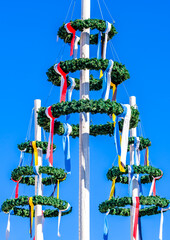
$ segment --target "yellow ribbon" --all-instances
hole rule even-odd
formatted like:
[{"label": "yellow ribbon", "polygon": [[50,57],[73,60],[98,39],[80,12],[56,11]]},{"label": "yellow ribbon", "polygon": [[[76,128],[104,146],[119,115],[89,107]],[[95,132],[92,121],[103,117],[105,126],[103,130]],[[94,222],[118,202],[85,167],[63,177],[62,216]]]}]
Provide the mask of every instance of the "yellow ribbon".
[{"label": "yellow ribbon", "polygon": [[104,71],[100,70],[100,78],[99,76],[100,80],[103,76],[103,72]]},{"label": "yellow ribbon", "polygon": [[109,200],[111,199],[114,194],[115,190],[115,186],[116,178],[118,177],[114,177],[112,181],[112,184],[110,193]]},{"label": "yellow ribbon", "polygon": [[147,166],[149,166],[149,148],[147,146]]},{"label": "yellow ribbon", "polygon": [[[113,96],[114,96],[116,89],[117,88],[115,84],[111,82],[111,86],[113,91]],[[112,114],[112,119],[114,123],[114,127],[115,126],[116,116],[115,114]]]},{"label": "yellow ribbon", "polygon": [[[121,163],[121,156],[118,155],[118,161],[119,169],[121,172],[125,172],[125,170]],[[122,141],[121,133],[120,135],[120,145],[121,143],[121,139]],[[119,133],[120,133],[120,132],[119,131]]]},{"label": "yellow ribbon", "polygon": [[59,199],[59,187],[60,181],[64,181],[65,180],[67,175],[65,175],[65,177],[63,179],[57,180],[57,199]]},{"label": "yellow ribbon", "polygon": [[34,152],[35,162],[35,166],[38,166],[38,151],[36,145],[36,141],[32,141],[32,145]]},{"label": "yellow ribbon", "polygon": [[29,199],[29,205],[31,209],[31,221],[30,228],[31,226],[30,231],[31,234],[33,223],[33,216],[34,210],[34,206],[33,201],[31,196]]}]

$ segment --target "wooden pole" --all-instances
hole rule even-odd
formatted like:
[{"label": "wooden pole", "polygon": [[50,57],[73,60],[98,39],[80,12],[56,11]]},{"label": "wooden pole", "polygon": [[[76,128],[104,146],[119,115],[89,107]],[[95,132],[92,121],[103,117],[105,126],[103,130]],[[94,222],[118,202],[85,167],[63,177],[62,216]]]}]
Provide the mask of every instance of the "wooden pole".
[{"label": "wooden pole", "polygon": [[[133,181],[132,192],[132,198],[135,197],[139,196],[139,194],[138,181],[136,180]],[[130,165],[134,165],[134,144],[131,144],[130,147]],[[133,206],[131,206],[131,225],[130,223],[131,229],[131,240],[133,240],[133,225],[134,217],[133,213],[132,209],[133,211]],[[136,98],[135,96],[131,96],[130,99],[130,106],[133,106],[136,110],[137,106],[136,103]],[[135,137],[137,136],[136,129],[137,128],[132,128],[130,131],[130,137]],[[136,240],[139,240],[139,231],[138,231]]]},{"label": "wooden pole", "polygon": [[[90,182],[90,175],[89,152],[89,131],[90,127],[89,118],[89,113],[80,113],[79,136],[79,240],[90,240],[90,194],[89,190]],[[80,75],[80,99],[89,99],[89,70],[81,70]],[[89,58],[89,45],[90,33],[90,29],[86,29],[81,33],[80,48],[80,58]],[[90,19],[90,0],[81,0],[81,19]]]},{"label": "wooden pole", "polygon": [[[36,205],[35,208],[35,240],[43,240],[44,238],[43,239],[42,221],[42,205]],[[41,100],[37,99],[35,100],[34,101],[34,107],[35,131],[35,141],[41,141],[41,126],[40,128],[37,122],[37,118],[38,116],[37,112],[41,106]],[[38,179],[38,176],[35,176],[35,195],[39,195],[42,196],[42,174],[40,174]],[[42,150],[40,149],[38,149],[38,166],[42,166]]]}]

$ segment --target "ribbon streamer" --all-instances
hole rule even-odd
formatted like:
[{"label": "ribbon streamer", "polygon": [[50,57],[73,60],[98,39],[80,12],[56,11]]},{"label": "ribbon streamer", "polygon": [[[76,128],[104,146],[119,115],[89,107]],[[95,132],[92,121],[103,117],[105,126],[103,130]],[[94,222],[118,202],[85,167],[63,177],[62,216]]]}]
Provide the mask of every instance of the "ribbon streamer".
[{"label": "ribbon streamer", "polygon": [[104,240],[108,240],[109,227],[108,226],[108,221],[107,217],[110,211],[110,209],[106,214],[104,220],[104,231],[103,238]]},{"label": "ribbon streamer", "polygon": [[64,210],[59,210],[58,221],[58,235],[57,233],[58,237],[61,237],[60,230],[61,218],[62,212],[66,212],[70,209],[70,205],[68,202],[68,205],[66,209]]},{"label": "ribbon streamer", "polygon": [[162,175],[158,177],[153,177],[153,179],[150,190],[149,195],[150,197],[153,193],[153,196],[156,196],[156,180],[160,180],[158,179],[162,178],[163,174],[162,172]]},{"label": "ribbon streamer", "polygon": [[114,62],[111,60],[109,60],[109,63],[107,68],[104,72],[103,79],[102,96],[103,99],[106,100],[109,98],[109,94],[111,81],[111,74]]},{"label": "ribbon streamer", "polygon": [[63,147],[65,162],[65,169],[69,174],[71,171],[71,163],[70,148],[70,144],[69,135],[71,134],[72,130],[71,124],[70,126],[68,123],[65,123],[63,124],[64,128],[63,143]]},{"label": "ribbon streamer", "polygon": [[[112,88],[113,92],[112,101],[116,101],[117,93],[117,86],[111,82],[111,84],[110,84]],[[112,114],[112,119],[114,123],[114,127],[115,126],[116,116],[115,114]]]},{"label": "ribbon streamer", "polygon": [[[128,144],[128,139],[129,129],[131,114],[131,109],[129,104],[124,104],[126,105],[122,105],[123,109],[124,109],[123,113],[119,115],[116,117],[115,132],[114,136],[115,138],[115,143],[118,156],[118,158],[119,168],[121,172],[125,172],[126,160]],[[119,123],[118,125],[119,118],[121,118],[123,117],[124,119],[122,134],[122,136],[121,145],[120,142],[120,138],[119,127]]]},{"label": "ribbon streamer", "polygon": [[106,59],[106,53],[107,47],[108,37],[108,33],[109,33],[111,29],[111,25],[107,20],[106,22],[106,29],[104,33],[105,33],[105,37],[103,49],[103,59]]},{"label": "ribbon streamer", "polygon": [[140,205],[139,197],[133,197],[133,202],[134,214],[135,212],[134,217],[133,232],[133,240],[136,240],[137,238],[137,228],[138,224],[139,212],[139,203]]},{"label": "ribbon streamer", "polygon": [[30,220],[30,236],[32,239],[32,232],[33,220],[34,206],[32,198],[33,197],[29,197],[28,200],[29,206]]},{"label": "ribbon streamer", "polygon": [[150,148],[146,147],[145,156],[144,164],[145,166],[149,166],[149,149]]},{"label": "ribbon streamer", "polygon": [[115,193],[115,188],[116,178],[118,177],[114,177],[112,181],[112,184],[110,193],[109,200],[110,200]]},{"label": "ribbon streamer", "polygon": [[[47,160],[49,157],[49,165],[52,166],[53,166],[53,143],[54,127],[54,122],[56,118],[54,117],[53,117],[51,109],[51,106],[47,108],[45,112],[47,117],[50,119],[50,131],[48,143],[46,158]],[[50,143],[51,145],[51,150],[50,147]]]},{"label": "ribbon streamer", "polygon": [[8,240],[10,235],[10,213],[9,211],[8,218],[8,219],[6,231],[6,240]]},{"label": "ribbon streamer", "polygon": [[101,42],[102,32],[99,31],[98,36],[98,41],[97,54],[97,59],[100,59],[101,55]]},{"label": "ribbon streamer", "polygon": [[[72,93],[76,85],[75,80],[74,78],[69,77],[70,85],[68,88],[67,94],[66,97],[66,101],[72,102],[71,101],[72,97]],[[68,115],[66,115],[66,121],[70,118],[70,114]]]},{"label": "ribbon streamer", "polygon": [[163,212],[163,208],[161,208],[161,215],[160,226],[159,239],[160,240],[164,239],[163,238],[163,223],[164,219]]},{"label": "ribbon streamer", "polygon": [[80,41],[80,37],[76,36],[75,38],[74,49],[73,58],[76,59],[77,59],[78,51],[78,42]]},{"label": "ribbon streamer", "polygon": [[74,43],[75,43],[76,30],[72,27],[70,22],[66,24],[65,23],[65,28],[67,32],[73,34],[72,40],[71,41],[71,45],[70,56],[74,55],[73,54]]},{"label": "ribbon streamer", "polygon": [[54,65],[54,70],[61,76],[61,80],[60,93],[60,102],[64,101],[64,103],[66,99],[67,85],[67,79],[66,77],[68,73],[66,73],[61,69],[60,64],[60,63]]},{"label": "ribbon streamer", "polygon": [[18,198],[19,192],[19,182],[21,181],[22,177],[17,181],[16,181],[11,178],[12,181],[18,184],[16,184],[15,194],[15,198]]},{"label": "ribbon streamer", "polygon": [[32,141],[32,146],[34,151],[35,165],[36,166],[38,166],[38,152],[36,144],[36,141]]},{"label": "ribbon streamer", "polygon": [[39,190],[40,186],[39,181],[40,176],[39,171],[39,166],[35,166],[34,168],[33,166],[33,170],[36,176],[37,175],[38,176],[38,180],[37,183],[38,181],[37,192],[37,196],[40,191]]},{"label": "ribbon streamer", "polygon": [[20,150],[21,154],[20,152],[20,161],[18,167],[21,167],[23,165],[24,153],[26,150],[25,148],[24,150]]},{"label": "ribbon streamer", "polygon": [[140,164],[140,152],[139,148],[140,144],[140,138],[139,137],[135,137],[134,142],[134,165],[135,163],[138,167]]}]

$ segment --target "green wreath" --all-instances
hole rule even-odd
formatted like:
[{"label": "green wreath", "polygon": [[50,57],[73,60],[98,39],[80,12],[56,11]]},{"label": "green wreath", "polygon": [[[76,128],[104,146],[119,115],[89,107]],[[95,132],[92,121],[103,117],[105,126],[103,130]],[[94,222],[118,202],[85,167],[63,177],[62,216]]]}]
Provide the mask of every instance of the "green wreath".
[{"label": "green wreath", "polygon": [[[31,153],[31,154],[33,153],[33,149],[31,145],[30,146],[31,141],[28,141],[17,145],[19,150],[22,151],[26,150],[25,151],[25,153]],[[46,154],[48,145],[48,142],[36,141],[36,147],[42,149],[42,153],[45,154]],[[55,151],[56,147],[55,143],[54,145],[53,143],[53,151]]]},{"label": "green wreath", "polygon": [[[128,208],[122,208],[120,207],[124,207],[127,205],[132,205],[132,199],[131,197],[115,198],[114,197],[104,202],[99,205],[99,210],[101,213],[105,213],[109,211],[110,210],[109,214],[113,215],[130,216],[130,209]],[[150,205],[150,207],[147,207],[139,210],[139,216],[152,215],[156,215],[154,214],[160,213],[160,208],[163,208],[168,206],[169,202],[170,201],[165,198],[162,198],[158,196],[150,196],[144,197],[146,196],[140,196],[140,205],[147,206],[145,205]]]},{"label": "green wreath", "polygon": [[[67,202],[63,200],[52,197],[34,196],[33,197],[33,203],[34,205],[53,206],[53,207],[59,209],[57,210],[52,210],[48,209],[44,211],[44,217],[54,217],[58,216],[58,211],[61,210],[66,210],[68,206],[68,202]],[[20,196],[19,198],[13,199],[8,199],[2,204],[1,208],[3,212],[7,213],[11,211],[12,210],[14,211],[14,215],[25,217],[29,217],[29,210],[22,208],[18,208],[18,206],[25,206],[29,205],[28,202],[28,196]],[[72,209],[71,207],[67,212],[62,212],[62,215],[65,215],[70,213]]]},{"label": "green wreath", "polygon": [[[47,186],[47,185],[56,184],[57,180],[58,180],[61,182],[65,180],[67,176],[67,173],[62,169],[60,169],[52,167],[44,166],[45,167],[41,166],[39,168],[39,173],[50,175],[50,177],[47,177],[42,179],[42,183]],[[11,178],[16,181],[19,181],[20,179],[20,183],[30,185],[35,185],[35,178],[33,177],[29,177],[27,176],[35,175],[34,168],[31,166],[22,166],[24,167],[19,167],[13,170],[11,174]]]},{"label": "green wreath", "polygon": [[[142,137],[139,137],[140,141],[139,150],[142,150],[146,148],[147,147],[151,146],[151,142],[147,137],[146,139]],[[129,139],[128,143],[129,145],[134,144],[134,139],[136,138],[132,137],[129,137]],[[128,152],[130,149],[130,147],[128,146]]]},{"label": "green wreath", "polygon": [[[163,174],[161,170],[157,168],[155,168],[151,166],[144,166],[138,165],[140,166],[133,165],[134,174],[146,174],[148,175],[141,176],[141,183],[143,184],[152,182],[153,178],[154,177],[158,177],[162,175]],[[119,167],[113,166],[112,169],[111,167],[107,173],[107,179],[112,181],[116,176],[116,182],[119,182],[124,184],[128,184],[128,176],[122,176],[128,174],[128,166],[126,166],[125,171],[126,172],[121,172],[119,169]]]},{"label": "green wreath", "polygon": [[[74,21],[71,21],[71,25],[76,31],[78,30],[82,32],[85,29],[91,28],[91,30],[96,29],[100,31],[100,32],[104,32],[106,29],[106,21],[97,19],[92,19],[80,20],[78,19]],[[72,34],[67,33],[67,32],[64,26],[66,24],[64,24],[59,28],[58,32],[58,36],[62,39],[63,39],[65,43],[71,43],[72,35]],[[98,34],[91,34],[90,37],[90,44],[97,44],[98,42]],[[109,40],[113,38],[113,36],[117,34],[115,27],[111,23],[111,30],[108,35],[109,38],[107,39]]]},{"label": "green wreath", "polygon": [[[78,59],[74,59],[65,61],[61,61],[60,64],[61,69],[66,73],[72,72],[71,73],[84,69],[95,70],[101,70],[99,69],[105,70],[108,66],[109,61],[107,58],[106,60],[102,59],[92,58],[93,59],[84,58],[80,58]],[[111,75],[111,82],[117,85],[130,78],[129,72],[128,71],[125,66],[120,63],[116,62],[114,62],[114,63]],[[61,76],[57,73],[55,72],[54,67],[53,65],[51,68],[50,67],[47,73],[46,73],[48,77],[48,81],[52,82],[55,86],[60,86]],[[97,90],[101,88],[102,84],[102,80],[98,80],[96,83],[96,79],[91,78],[92,85],[94,86],[92,90]],[[79,89],[80,82],[77,78],[76,83],[76,89]],[[68,82],[68,78],[67,76],[67,80]]]},{"label": "green wreath", "polygon": [[[87,112],[91,112],[92,114],[101,113],[105,113],[109,115],[115,113],[113,114],[118,115],[122,113],[123,111],[121,104],[109,100],[105,101],[103,99],[97,100],[91,100],[85,99],[87,100],[80,99],[82,100],[76,101],[74,100],[70,102],[63,102],[52,105],[52,113],[54,117],[58,117],[61,115],[67,115],[73,113]],[[38,123],[42,128],[43,126],[44,130],[49,131],[50,129],[50,121],[47,117],[45,113],[46,108],[42,107],[38,112]],[[98,125],[96,125],[92,125],[92,127],[90,127],[90,135],[97,136],[95,135],[100,135],[113,134],[114,127],[113,124],[111,130],[107,131],[108,126],[112,125],[99,125],[100,126],[104,127],[104,128],[101,132],[97,132],[98,129],[99,131]],[[138,110],[137,110],[132,107],[131,108],[132,111],[131,114],[130,128],[133,128],[137,126],[139,119],[138,120],[139,114]],[[57,121],[55,121],[54,130],[54,134],[63,135],[64,133],[64,129],[63,124]],[[69,135],[73,137],[73,138],[79,136],[79,125],[74,125],[73,123],[72,128],[72,133]],[[123,123],[123,119],[119,123],[120,130],[122,130]]]}]

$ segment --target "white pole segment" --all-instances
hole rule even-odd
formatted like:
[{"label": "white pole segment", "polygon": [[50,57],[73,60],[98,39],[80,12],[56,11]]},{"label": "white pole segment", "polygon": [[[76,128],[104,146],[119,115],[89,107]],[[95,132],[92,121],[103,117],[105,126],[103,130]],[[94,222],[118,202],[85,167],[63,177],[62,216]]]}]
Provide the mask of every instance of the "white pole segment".
[{"label": "white pole segment", "polygon": [[[132,193],[132,198],[135,197],[139,196],[139,193],[138,182],[136,179],[134,182],[133,180]],[[130,165],[134,165],[134,144],[131,144],[130,147]],[[131,240],[133,240],[133,223],[134,219],[133,210],[133,206],[131,206],[131,225],[130,223],[131,229]],[[136,103],[136,98],[135,96],[131,96],[130,99],[130,106],[133,106],[136,110],[137,106]],[[136,128],[132,128],[131,130],[130,128],[130,137],[136,137],[137,135]],[[137,232],[137,236],[136,240],[140,239],[139,238],[139,234],[138,233],[140,232]]]},{"label": "white pole segment", "polygon": [[[43,239],[42,221],[42,206],[40,205],[36,205],[35,208],[35,240],[43,240],[44,238]],[[37,119],[38,115],[37,112],[41,106],[41,100],[37,99],[35,100],[34,101],[34,110],[35,128],[35,141],[41,141],[41,127],[38,126]],[[40,174],[38,179],[38,176],[35,176],[35,195],[39,195],[42,196],[42,174]],[[38,166],[42,166],[42,150],[40,149],[38,149]],[[37,188],[38,186],[38,190]]]},{"label": "white pole segment", "polygon": [[[89,192],[90,180],[90,175],[89,152],[89,131],[90,127],[89,120],[89,113],[80,113],[79,136],[79,240],[90,240],[90,196]],[[89,70],[81,70],[80,75],[80,99],[89,99]],[[80,48],[80,58],[89,58],[89,45],[90,33],[90,29],[86,29],[81,33]],[[90,0],[81,0],[81,19],[90,19]]]}]

